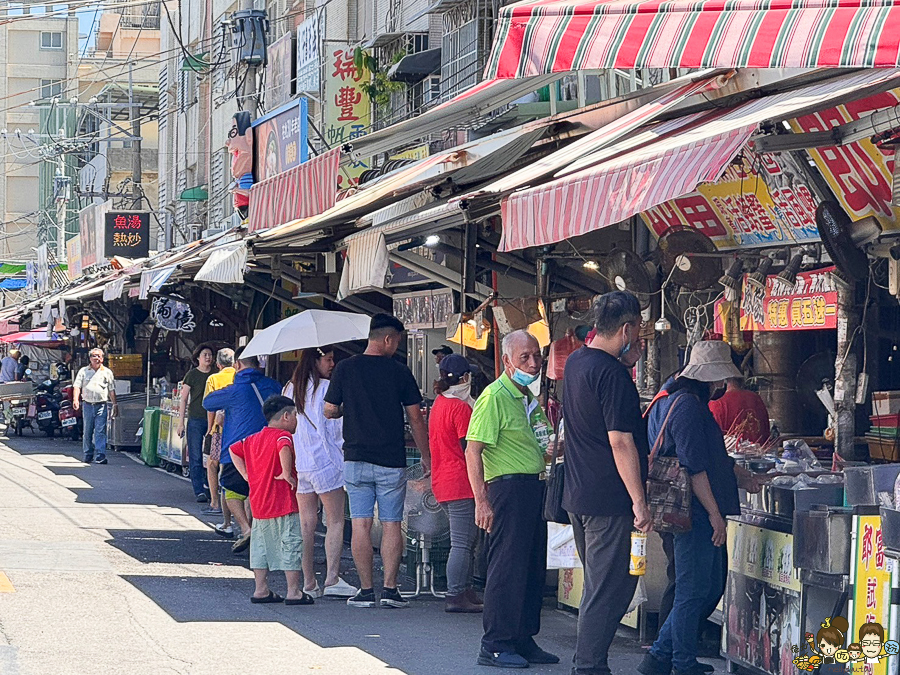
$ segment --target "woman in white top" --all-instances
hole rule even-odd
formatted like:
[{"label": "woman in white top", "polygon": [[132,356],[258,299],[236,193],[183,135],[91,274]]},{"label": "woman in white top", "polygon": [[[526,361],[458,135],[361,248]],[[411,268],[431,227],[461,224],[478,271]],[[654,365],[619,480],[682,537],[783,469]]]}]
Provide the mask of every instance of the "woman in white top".
[{"label": "woman in white top", "polygon": [[[353,597],[358,590],[339,577],[339,566],[343,543],[345,500],[344,488],[342,422],[324,418],[324,398],[334,366],[333,347],[327,346],[303,350],[291,381],[284,388],[284,395],[294,399],[297,405],[298,423],[294,438],[296,465],[298,476],[297,497],[301,522],[302,537],[305,544],[302,549],[302,564],[305,592],[315,597]],[[323,504],[327,529],[325,545],[327,567],[323,591],[316,579],[314,565],[314,547],[319,499]]]}]

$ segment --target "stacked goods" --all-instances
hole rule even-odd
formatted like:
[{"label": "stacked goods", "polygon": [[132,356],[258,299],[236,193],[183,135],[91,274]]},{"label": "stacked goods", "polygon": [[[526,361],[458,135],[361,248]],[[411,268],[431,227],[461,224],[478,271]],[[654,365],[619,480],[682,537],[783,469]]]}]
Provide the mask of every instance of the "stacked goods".
[{"label": "stacked goods", "polygon": [[897,431],[900,427],[900,391],[886,391],[884,392],[873,392],[873,414],[870,418],[871,426],[866,435],[869,447],[869,451],[871,459],[881,459],[891,461],[900,461],[900,436]]}]

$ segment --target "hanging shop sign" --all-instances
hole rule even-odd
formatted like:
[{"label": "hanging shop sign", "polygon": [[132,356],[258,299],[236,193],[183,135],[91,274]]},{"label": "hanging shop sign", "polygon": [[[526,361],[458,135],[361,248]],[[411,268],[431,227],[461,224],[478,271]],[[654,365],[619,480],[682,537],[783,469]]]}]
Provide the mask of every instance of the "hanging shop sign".
[{"label": "hanging shop sign", "polygon": [[81,276],[82,269],[81,237],[80,234],[73,237],[66,242],[67,274],[69,280],[74,280]]},{"label": "hanging shop sign", "polygon": [[[879,623],[885,631],[889,630],[891,614],[892,579],[894,564],[885,554],[881,516],[855,516],[853,553],[851,559],[852,607],[850,615],[851,622],[850,633],[856,643],[859,636],[859,630],[864,624]],[[888,671],[887,656],[883,655],[876,663],[867,663],[865,672],[870,675],[886,675]],[[895,635],[886,635],[884,640],[897,640]]]},{"label": "hanging shop sign", "polygon": [[393,313],[408,329],[424,329],[445,328],[453,312],[453,292],[449,289],[440,289],[393,295]]},{"label": "hanging shop sign", "polygon": [[299,25],[297,29],[296,87],[297,93],[308,92],[318,94],[320,88],[319,25],[318,12],[313,12],[311,16]]},{"label": "hanging shop sign", "polygon": [[[354,62],[354,50],[349,46],[331,47],[327,55],[324,109],[324,134],[326,142],[331,148],[340,147],[365,134],[372,123],[371,114],[371,101],[361,86],[370,80],[371,74],[367,71],[358,69]],[[369,162],[361,161],[342,169],[339,179],[339,189],[347,188],[357,184],[359,177],[369,166]]]},{"label": "hanging shop sign", "polygon": [[308,157],[308,111],[306,98],[300,98],[281,107],[252,122],[255,149],[254,174],[256,183],[264,181],[307,161]]},{"label": "hanging shop sign", "polygon": [[135,211],[111,211],[105,214],[105,255],[109,257],[120,256],[127,258],[143,258],[149,256],[150,232],[150,213]]},{"label": "hanging shop sign", "polygon": [[105,240],[105,214],[111,210],[111,200],[102,203],[90,205],[79,212],[79,220],[82,262],[82,269],[84,270],[94,265],[105,261],[106,257],[104,248]]},{"label": "hanging shop sign", "polygon": [[[886,231],[897,231],[900,208],[892,205],[892,176],[894,153],[890,147],[878,148],[868,138],[854,143],[807,150],[810,156],[851,219],[855,221],[868,216],[875,216]],[[790,122],[795,132],[809,133],[830,130],[838,126],[858,120],[877,110],[896,107],[900,101],[900,89],[894,89],[847,104],[798,118]]]},{"label": "hanging shop sign", "polygon": [[804,178],[804,171],[788,153],[758,155],[747,147],[742,154],[727,168],[719,182],[701,185],[695,192],[664,203],[640,215],[648,226],[658,237],[672,227],[689,226],[705,234],[722,250],[819,241],[815,218],[815,208],[824,199]]},{"label": "hanging shop sign", "polygon": [[164,296],[154,298],[151,308],[151,317],[159,328],[171,331],[190,333],[195,329],[196,325],[193,313],[188,303],[182,299]]},{"label": "hanging shop sign", "polygon": [[294,48],[294,37],[292,32],[288,32],[268,46],[268,64],[266,68],[267,85],[266,90],[266,102],[268,108],[276,108],[290,101],[294,95],[294,69],[295,65]]},{"label": "hanging shop sign", "polygon": [[[838,295],[832,275],[835,267],[828,267],[814,271],[798,273],[795,286],[787,292],[774,285],[775,276],[768,276],[764,291],[748,283],[745,275],[742,288],[740,326],[740,331],[784,331],[818,329],[835,329],[837,325],[837,313]],[[715,304],[715,331],[720,334],[726,333],[724,319],[725,312],[722,308],[725,301],[721,299]]]}]

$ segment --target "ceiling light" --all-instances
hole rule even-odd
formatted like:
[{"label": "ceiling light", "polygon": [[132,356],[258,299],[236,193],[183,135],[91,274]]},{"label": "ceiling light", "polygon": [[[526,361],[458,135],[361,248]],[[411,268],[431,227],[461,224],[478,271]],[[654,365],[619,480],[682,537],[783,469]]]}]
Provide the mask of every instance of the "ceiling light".
[{"label": "ceiling light", "polygon": [[427,236],[424,243],[426,247],[434,247],[438,245],[441,240],[440,236],[436,234],[432,234]]},{"label": "ceiling light", "polygon": [[743,262],[739,259],[734,259],[728,269],[718,281],[724,288],[724,296],[726,301],[731,302],[735,302],[740,298],[742,287],[742,280]]},{"label": "ceiling light", "polygon": [[799,252],[792,257],[785,268],[773,279],[773,289],[783,293],[790,293],[796,285],[797,276],[801,268],[803,260],[803,253]]},{"label": "ceiling light", "polygon": [[747,284],[759,290],[765,291],[768,273],[773,264],[773,260],[771,258],[765,257],[760,262],[755,272],[749,275],[747,279]]},{"label": "ceiling light", "polygon": [[593,271],[599,271],[599,265],[596,261],[590,260],[586,260],[583,264],[583,268]]}]

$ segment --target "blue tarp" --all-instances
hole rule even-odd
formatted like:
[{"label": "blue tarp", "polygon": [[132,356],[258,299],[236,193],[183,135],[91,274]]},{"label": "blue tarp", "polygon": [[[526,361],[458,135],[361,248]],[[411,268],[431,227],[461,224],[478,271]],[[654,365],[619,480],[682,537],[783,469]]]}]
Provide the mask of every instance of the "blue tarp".
[{"label": "blue tarp", "polygon": [[0,281],[0,289],[9,290],[20,290],[26,287],[26,279],[8,278]]}]

